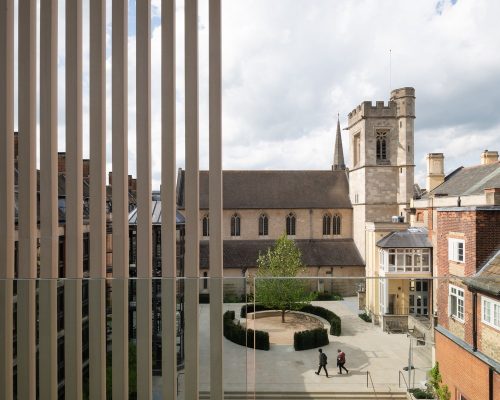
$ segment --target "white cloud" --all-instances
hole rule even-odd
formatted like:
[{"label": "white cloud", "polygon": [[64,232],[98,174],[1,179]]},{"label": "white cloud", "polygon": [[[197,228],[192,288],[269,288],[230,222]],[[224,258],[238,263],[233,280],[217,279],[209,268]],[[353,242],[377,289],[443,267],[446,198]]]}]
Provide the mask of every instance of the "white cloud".
[{"label": "white cloud", "polygon": [[[344,127],[348,113],[363,100],[388,100],[390,87],[413,86],[416,90],[417,118],[415,122],[416,178],[421,185],[425,176],[425,152],[445,152],[447,171],[462,165],[477,164],[482,149],[500,150],[500,114],[497,109],[500,99],[500,53],[495,51],[500,40],[500,26],[496,20],[500,12],[500,2],[492,0],[459,0],[453,6],[450,0],[407,2],[396,1],[306,0],[223,0],[223,113],[224,169],[329,169],[331,162],[337,112]],[[200,130],[200,167],[208,168],[208,0],[199,2]],[[160,182],[161,108],[161,27],[155,25],[152,35],[152,99],[153,187],[158,187]],[[178,166],[184,166],[184,43],[183,39],[184,17],[183,1],[177,1],[177,146]],[[135,37],[129,39],[129,93],[130,173],[135,174]],[[64,2],[59,2],[60,19],[59,48],[59,96],[60,150],[64,150]],[[84,25],[84,144],[88,142],[88,23]],[[111,162],[111,59],[107,58],[108,162]],[[108,40],[108,55],[111,56],[111,1],[107,0]],[[159,21],[161,0],[152,0],[153,21]],[[348,137],[344,134],[344,152],[348,163]],[[389,49],[392,49],[392,72],[389,78]],[[88,3],[84,2],[84,17],[88,18]],[[88,156],[88,143],[83,152]]]}]

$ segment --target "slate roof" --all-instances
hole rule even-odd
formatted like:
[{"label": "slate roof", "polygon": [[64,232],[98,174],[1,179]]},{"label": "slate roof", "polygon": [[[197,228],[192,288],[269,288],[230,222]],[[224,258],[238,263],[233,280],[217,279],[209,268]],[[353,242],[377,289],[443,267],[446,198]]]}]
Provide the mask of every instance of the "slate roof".
[{"label": "slate roof", "polygon": [[[347,177],[345,171],[280,171],[247,170],[243,171],[223,171],[223,209],[286,209],[321,208],[352,208],[349,196],[349,190]],[[208,209],[209,192],[208,187],[209,180],[208,171],[200,171],[199,179],[200,185],[200,209]],[[180,169],[177,182],[177,201],[180,209],[184,209],[184,171]]]},{"label": "slate roof", "polygon": [[[307,266],[364,266],[364,263],[352,239],[339,239],[335,240],[294,240],[302,254],[302,261]],[[225,268],[233,268],[256,267],[256,263],[259,253],[264,253],[275,244],[275,240],[225,240],[223,243],[223,262]],[[203,269],[209,269],[209,241],[200,241],[200,267]]]},{"label": "slate roof", "polygon": [[462,167],[456,170],[447,176],[442,184],[438,186],[429,193],[429,195],[446,196],[444,195],[453,196],[478,195],[483,193],[484,189],[489,188],[500,187],[500,162],[497,161],[491,164],[480,165],[469,167]]},{"label": "slate roof", "polygon": [[500,247],[496,252],[476,274],[472,277],[464,279],[464,282],[471,288],[486,292],[498,297],[500,296]]},{"label": "slate roof", "polygon": [[428,238],[428,233],[426,229],[420,228],[409,228],[408,230],[402,231],[393,232],[383,238],[377,242],[377,246],[383,248],[432,248],[432,245]]},{"label": "slate roof", "polygon": [[[161,200],[152,200],[152,225],[161,225],[162,219],[162,204]],[[129,214],[129,225],[137,225],[137,208],[134,208]],[[176,224],[181,224],[181,225],[185,223],[185,219],[183,215],[176,211]]]}]

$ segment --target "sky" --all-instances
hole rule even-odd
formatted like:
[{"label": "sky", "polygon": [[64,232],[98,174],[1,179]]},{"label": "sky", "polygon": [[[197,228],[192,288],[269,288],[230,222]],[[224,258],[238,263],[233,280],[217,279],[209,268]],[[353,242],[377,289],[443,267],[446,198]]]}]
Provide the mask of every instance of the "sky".
[{"label": "sky", "polygon": [[[415,182],[425,187],[426,164],[425,155],[430,152],[444,152],[446,173],[459,167],[478,164],[482,150],[500,150],[500,23],[500,1],[493,0],[222,0],[223,169],[329,169],[332,163],[337,114],[342,127],[347,127],[347,114],[363,101],[389,100],[390,89],[412,85],[416,91],[415,150]],[[152,165],[153,187],[158,190],[161,178],[161,138],[160,57],[161,35],[160,0],[152,0]],[[208,169],[208,0],[199,0],[199,52],[200,168]],[[177,0],[177,165],[184,168],[184,1]],[[136,176],[135,94],[135,0],[129,0],[129,173]],[[89,0],[83,0],[83,113],[84,157],[88,157],[89,115]],[[59,151],[65,151],[64,66],[64,1],[59,1],[60,24],[58,53]],[[107,0],[108,37],[107,44],[107,149],[108,171],[111,166],[111,2]],[[350,166],[348,132],[342,132],[346,164]]]}]

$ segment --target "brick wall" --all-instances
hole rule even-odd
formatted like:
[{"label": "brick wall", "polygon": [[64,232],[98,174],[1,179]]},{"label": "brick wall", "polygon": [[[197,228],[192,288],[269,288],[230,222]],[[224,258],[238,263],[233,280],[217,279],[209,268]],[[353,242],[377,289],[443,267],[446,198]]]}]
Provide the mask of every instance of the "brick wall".
[{"label": "brick wall", "polygon": [[[444,384],[447,384],[452,395],[452,400],[459,393],[463,394],[467,399],[489,399],[489,367],[476,357],[437,331],[435,335],[436,349],[436,361],[438,361]],[[500,374],[494,373],[494,394],[498,397],[500,393]]]}]

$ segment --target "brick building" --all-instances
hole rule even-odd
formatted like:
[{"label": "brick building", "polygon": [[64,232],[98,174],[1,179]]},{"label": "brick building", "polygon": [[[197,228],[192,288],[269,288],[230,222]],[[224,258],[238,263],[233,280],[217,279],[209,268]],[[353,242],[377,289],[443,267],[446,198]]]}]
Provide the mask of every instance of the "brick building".
[{"label": "brick building", "polygon": [[[461,167],[447,175],[444,174],[444,154],[432,153],[427,156],[428,165],[427,188],[422,192],[416,190],[417,197],[411,202],[411,225],[427,228],[433,248],[435,274],[440,278],[434,281],[434,308],[437,321],[434,334],[436,360],[440,365],[443,381],[449,386],[453,399],[495,399],[500,397],[499,359],[500,347],[500,330],[494,319],[499,311],[498,294],[500,279],[498,268],[492,269],[498,262],[498,252],[500,248],[500,163],[498,159],[498,152],[485,150],[480,156],[480,164],[469,167]],[[485,289],[480,283],[488,281]],[[485,316],[489,321],[483,321]]]}]

